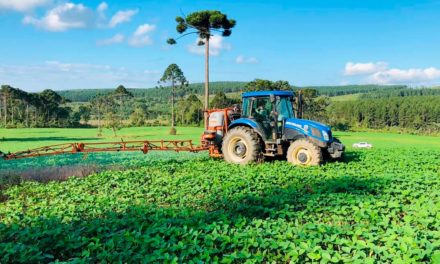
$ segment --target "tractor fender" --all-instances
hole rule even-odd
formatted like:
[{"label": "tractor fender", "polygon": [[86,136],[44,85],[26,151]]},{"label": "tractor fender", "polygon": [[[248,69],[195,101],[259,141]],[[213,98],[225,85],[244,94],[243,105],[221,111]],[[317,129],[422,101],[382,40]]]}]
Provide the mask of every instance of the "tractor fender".
[{"label": "tractor fender", "polygon": [[307,137],[305,133],[299,129],[293,128],[285,128],[283,138],[286,140],[296,140],[300,138],[305,138]]},{"label": "tractor fender", "polygon": [[267,136],[262,127],[256,122],[252,120],[245,118],[240,118],[236,120],[235,120],[229,125],[228,130],[238,126],[243,126],[248,127],[252,129],[264,140],[268,139],[267,138]]}]

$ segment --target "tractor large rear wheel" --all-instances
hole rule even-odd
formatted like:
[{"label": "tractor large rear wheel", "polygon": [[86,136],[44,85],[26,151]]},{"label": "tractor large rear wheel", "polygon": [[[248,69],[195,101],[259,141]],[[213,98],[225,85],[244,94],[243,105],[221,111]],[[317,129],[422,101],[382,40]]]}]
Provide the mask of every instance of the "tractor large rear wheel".
[{"label": "tractor large rear wheel", "polygon": [[308,140],[306,139],[299,139],[293,142],[292,142],[288,149],[287,154],[287,160],[291,163],[295,165],[305,166],[309,166],[318,165],[322,163],[323,159],[321,148],[317,146]]},{"label": "tractor large rear wheel", "polygon": [[225,160],[230,163],[241,164],[246,164],[257,161],[261,151],[260,141],[258,135],[251,129],[247,127],[235,127],[228,131],[226,135],[223,140],[222,146],[222,150]]}]

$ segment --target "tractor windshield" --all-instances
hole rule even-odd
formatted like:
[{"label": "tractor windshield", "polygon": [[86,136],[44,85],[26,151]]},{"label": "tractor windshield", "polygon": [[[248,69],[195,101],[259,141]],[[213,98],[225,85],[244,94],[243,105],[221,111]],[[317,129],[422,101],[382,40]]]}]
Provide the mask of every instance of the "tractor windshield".
[{"label": "tractor windshield", "polygon": [[276,103],[276,110],[278,114],[278,120],[280,121],[289,118],[294,118],[294,114],[293,109],[292,102],[290,97],[279,97],[279,98]]}]

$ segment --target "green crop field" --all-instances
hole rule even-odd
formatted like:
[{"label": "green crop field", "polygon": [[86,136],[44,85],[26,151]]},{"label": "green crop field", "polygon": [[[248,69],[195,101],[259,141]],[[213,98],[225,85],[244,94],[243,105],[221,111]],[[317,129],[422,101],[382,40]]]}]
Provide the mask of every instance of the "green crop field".
[{"label": "green crop field", "polygon": [[[26,181],[16,185],[4,185],[0,191],[0,263],[21,262],[112,262],[202,263],[206,262],[241,263],[269,262],[274,263],[303,262],[340,263],[438,263],[440,256],[440,138],[435,137],[366,132],[335,132],[349,148],[343,162],[331,162],[318,167],[303,168],[292,166],[282,160],[244,166],[227,164],[221,160],[211,159],[204,153],[120,153],[58,156],[0,162],[1,170],[17,171],[42,167],[97,163],[111,166],[107,169],[84,178],[72,177],[65,181],[44,183]],[[13,129],[0,131],[0,151],[13,151],[55,143],[78,141],[117,141],[107,130],[103,138],[98,138],[94,129]],[[178,136],[166,136],[168,128],[129,128],[118,132],[124,140],[174,138],[198,140],[202,128],[178,128]],[[352,149],[351,144],[360,141],[368,141],[374,145],[373,149],[366,150]]]}]

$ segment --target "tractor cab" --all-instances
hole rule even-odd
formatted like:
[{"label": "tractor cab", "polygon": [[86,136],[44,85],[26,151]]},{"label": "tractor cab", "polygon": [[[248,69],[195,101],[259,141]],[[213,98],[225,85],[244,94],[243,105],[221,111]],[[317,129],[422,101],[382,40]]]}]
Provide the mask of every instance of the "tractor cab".
[{"label": "tractor cab", "polygon": [[282,91],[263,91],[259,92],[243,93],[242,118],[246,118],[254,121],[261,126],[263,134],[266,139],[275,139],[280,138],[284,122],[286,119],[295,118],[293,103],[294,100],[292,92]]},{"label": "tractor cab", "polygon": [[292,163],[298,165],[317,165],[323,162],[324,158],[328,157],[336,159],[341,157],[345,148],[338,140],[332,136],[330,127],[315,121],[301,119],[301,99],[297,97],[296,104],[294,94],[290,91],[258,91],[242,93],[242,101],[241,114],[237,114],[236,108],[219,109],[210,111],[208,129],[202,138],[202,143],[210,148],[211,156],[223,156],[226,161],[239,164],[246,164],[267,157],[285,156]]}]

